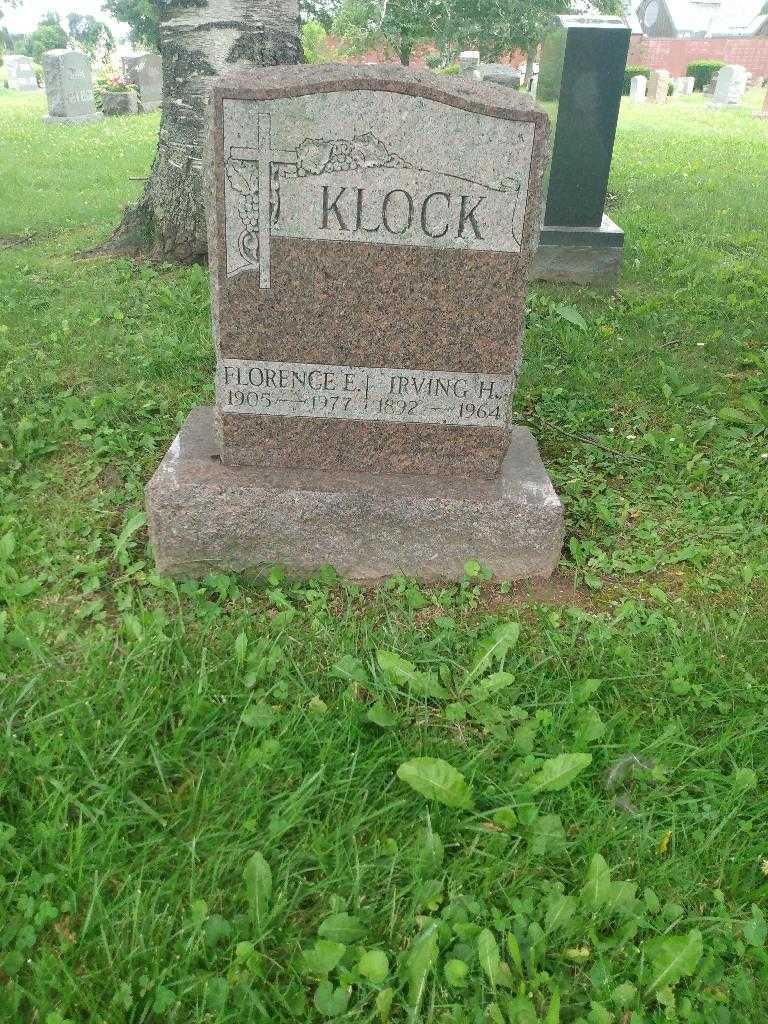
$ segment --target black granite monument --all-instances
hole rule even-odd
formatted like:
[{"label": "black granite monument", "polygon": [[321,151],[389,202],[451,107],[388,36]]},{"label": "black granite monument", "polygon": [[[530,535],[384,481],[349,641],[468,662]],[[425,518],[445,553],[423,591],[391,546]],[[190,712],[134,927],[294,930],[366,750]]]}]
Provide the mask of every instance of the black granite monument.
[{"label": "black granite monument", "polygon": [[621,17],[561,15],[545,41],[540,64],[537,99],[547,109],[555,126],[542,232],[534,270],[535,277],[542,279],[610,283],[618,274],[622,263],[624,232],[603,213],[630,36],[626,22]]}]

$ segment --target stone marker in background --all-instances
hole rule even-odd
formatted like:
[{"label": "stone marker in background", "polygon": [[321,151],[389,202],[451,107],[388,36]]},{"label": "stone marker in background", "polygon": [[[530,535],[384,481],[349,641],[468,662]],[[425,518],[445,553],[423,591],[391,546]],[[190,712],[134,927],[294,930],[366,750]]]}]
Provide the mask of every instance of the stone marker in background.
[{"label": "stone marker in background", "polygon": [[564,16],[556,18],[556,29],[546,38],[540,63],[538,98],[544,103],[556,103],[556,122],[542,235],[534,266],[535,277],[551,280],[612,282],[621,268],[624,233],[604,212],[607,185],[622,92],[630,32],[622,17]]},{"label": "stone marker in background", "polygon": [[703,90],[704,95],[714,95],[715,90],[717,85],[718,71],[715,71],[712,77]]},{"label": "stone marker in background", "polygon": [[726,65],[719,70],[715,89],[710,107],[716,109],[727,107],[737,107],[741,105],[747,83],[747,73],[744,67],[737,65]]},{"label": "stone marker in background", "polygon": [[480,68],[480,55],[479,51],[473,50],[468,51],[462,51],[459,55],[458,61],[461,75],[476,80],[481,80],[482,76]]},{"label": "stone marker in background", "polygon": [[664,69],[655,69],[650,72],[647,97],[648,102],[656,104],[666,103],[668,98],[670,76],[669,72]]},{"label": "stone marker in background", "polygon": [[145,53],[137,56],[123,58],[124,77],[127,83],[135,86],[138,92],[138,99],[142,112],[150,112],[159,108],[162,103],[162,59],[159,54]]},{"label": "stone marker in background", "polygon": [[47,123],[73,124],[98,120],[103,116],[96,110],[92,84],[90,62],[86,54],[73,50],[55,49],[43,53],[42,60],[46,95],[48,107],[48,115],[42,119]]},{"label": "stone marker in background", "polygon": [[646,95],[648,80],[644,75],[638,75],[631,78],[630,83],[630,98],[633,103],[644,103],[646,100]]},{"label": "stone marker in background", "polygon": [[692,95],[694,91],[695,83],[695,77],[691,76],[684,76],[681,80],[683,84],[682,93],[685,95]]},{"label": "stone marker in background", "polygon": [[119,116],[134,115],[138,113],[139,109],[139,102],[137,92],[132,89],[125,91],[103,91],[101,95],[102,111],[105,116]]},{"label": "stone marker in background", "polygon": [[506,64],[495,63],[483,64],[480,65],[480,72],[482,81],[489,84],[494,84],[516,89],[520,87],[522,80],[522,76],[518,69]]},{"label": "stone marker in background", "polygon": [[211,104],[209,254],[217,360],[216,406],[194,410],[147,488],[149,529],[159,570],[177,575],[204,574],[214,568],[254,571],[278,562],[301,575],[329,563],[351,578],[376,579],[398,572],[429,578],[461,578],[466,560],[476,559],[501,577],[549,576],[559,557],[564,516],[529,430],[511,425],[510,402],[520,365],[527,278],[538,232],[547,117],[529,98],[506,89],[387,66],[322,65],[268,68],[214,86]]},{"label": "stone marker in background", "polygon": [[34,91],[38,89],[37,79],[30,58],[24,55],[7,54],[3,56],[3,63],[6,69],[8,88],[15,91]]},{"label": "stone marker in background", "polygon": [[768,90],[766,94],[762,109],[754,114],[756,117],[761,118],[768,119]]}]

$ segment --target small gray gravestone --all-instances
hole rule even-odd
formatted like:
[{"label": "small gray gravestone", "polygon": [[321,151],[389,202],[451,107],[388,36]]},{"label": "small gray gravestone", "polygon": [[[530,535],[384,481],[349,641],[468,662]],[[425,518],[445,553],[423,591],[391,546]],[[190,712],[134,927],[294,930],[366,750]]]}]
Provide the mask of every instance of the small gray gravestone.
[{"label": "small gray gravestone", "polygon": [[712,96],[714,93],[717,86],[717,81],[719,72],[716,70],[712,77],[703,90],[704,94]]},{"label": "small gray gravestone", "polygon": [[718,71],[717,82],[710,106],[713,109],[721,109],[727,107],[737,107],[741,105],[747,83],[747,71],[740,65],[727,65]]},{"label": "small gray gravestone", "polygon": [[461,75],[478,81],[482,79],[480,67],[480,51],[472,50],[460,52],[458,60]]},{"label": "small gray gravestone", "polygon": [[650,74],[648,86],[647,101],[654,104],[662,104],[667,102],[668,96],[670,77],[669,72],[664,69],[653,69]]},{"label": "small gray gravestone", "polygon": [[467,559],[476,559],[502,578],[547,577],[558,560],[563,534],[562,510],[528,430],[512,425],[510,402],[519,370],[528,275],[538,235],[547,117],[528,97],[507,89],[390,66],[319,65],[267,68],[214,84],[206,172],[212,205],[209,215],[209,256],[217,362],[216,407],[195,409],[146,489],[150,533],[158,568],[178,576],[216,568],[253,571],[278,562],[301,575],[329,563],[351,578],[374,580],[399,572],[426,578],[461,578]]},{"label": "small gray gravestone", "polygon": [[755,113],[756,117],[764,119],[768,119],[768,92],[767,90],[763,105],[761,110]]},{"label": "small gray gravestone", "polygon": [[630,98],[633,103],[645,103],[648,81],[647,77],[638,75],[631,78],[630,83]]},{"label": "small gray gravestone", "polygon": [[6,68],[8,88],[15,91],[36,91],[38,87],[37,79],[30,58],[24,55],[4,54],[3,63]]},{"label": "small gray gravestone", "polygon": [[91,79],[90,60],[85,54],[74,50],[55,49],[43,54],[42,60],[48,109],[48,115],[43,119],[45,123],[73,124],[93,121],[101,119],[102,115],[96,110]]},{"label": "small gray gravestone", "polygon": [[137,56],[123,58],[124,75],[127,82],[135,86],[138,92],[138,99],[142,112],[150,112],[159,108],[162,103],[162,59],[159,54],[145,53]]},{"label": "small gray gravestone", "polygon": [[139,109],[139,102],[137,92],[132,89],[125,91],[103,91],[101,95],[102,109],[104,116],[119,116],[134,115],[138,113]]},{"label": "small gray gravestone", "polygon": [[683,86],[683,95],[692,95],[694,91],[695,83],[695,77],[691,76],[686,76],[682,78]]},{"label": "small gray gravestone", "polygon": [[480,64],[480,75],[483,82],[516,89],[520,87],[522,81],[522,77],[519,70],[509,65],[497,63]]}]

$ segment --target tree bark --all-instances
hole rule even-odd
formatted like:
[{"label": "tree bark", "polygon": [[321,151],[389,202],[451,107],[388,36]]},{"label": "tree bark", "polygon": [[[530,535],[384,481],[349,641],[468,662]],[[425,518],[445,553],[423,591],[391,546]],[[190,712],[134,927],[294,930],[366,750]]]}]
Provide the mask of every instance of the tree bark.
[{"label": "tree bark", "polygon": [[297,0],[160,0],[160,45],[163,67],[163,101],[157,151],[151,173],[140,201],[124,210],[122,222],[102,248],[108,252],[128,254],[144,253],[154,259],[185,263],[203,261],[207,252],[206,223],[203,192],[202,154],[207,128],[208,92],[213,79],[225,73],[273,65],[302,62]]}]

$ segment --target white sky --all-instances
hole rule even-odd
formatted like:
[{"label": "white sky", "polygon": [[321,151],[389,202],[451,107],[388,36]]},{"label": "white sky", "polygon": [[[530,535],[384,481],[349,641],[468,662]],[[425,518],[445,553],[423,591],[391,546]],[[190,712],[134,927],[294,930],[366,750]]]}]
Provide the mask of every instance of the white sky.
[{"label": "white sky", "polygon": [[108,13],[101,9],[101,0],[23,0],[16,8],[3,5],[4,12],[3,25],[13,34],[31,32],[36,28],[42,16],[49,11],[55,11],[59,14],[62,25],[66,28],[68,14],[91,15],[109,25],[117,42],[129,33],[129,26],[118,22]]}]

